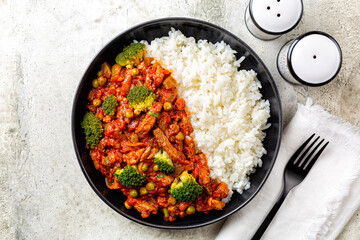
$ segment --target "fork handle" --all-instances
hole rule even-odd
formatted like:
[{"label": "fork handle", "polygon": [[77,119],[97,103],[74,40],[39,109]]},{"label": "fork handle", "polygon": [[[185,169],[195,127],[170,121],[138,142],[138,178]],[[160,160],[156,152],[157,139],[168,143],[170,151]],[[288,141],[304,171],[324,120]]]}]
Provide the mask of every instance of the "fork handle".
[{"label": "fork handle", "polygon": [[280,207],[285,199],[289,191],[286,191],[284,187],[281,193],[276,202],[270,211],[257,231],[252,238],[252,240],[259,240],[262,236],[271,222]]}]

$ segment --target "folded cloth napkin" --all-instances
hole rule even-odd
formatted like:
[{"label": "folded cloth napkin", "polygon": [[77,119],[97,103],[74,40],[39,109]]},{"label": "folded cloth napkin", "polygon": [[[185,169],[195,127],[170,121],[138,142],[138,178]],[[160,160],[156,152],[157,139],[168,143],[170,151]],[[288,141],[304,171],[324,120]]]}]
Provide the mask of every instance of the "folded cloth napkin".
[{"label": "folded cloth napkin", "polygon": [[280,150],[271,174],[259,193],[244,207],[226,221],[215,240],[250,239],[256,231],[272,207],[280,193],[282,183],[283,171],[288,160],[297,149],[311,134],[315,133],[328,140],[329,144],[304,180],[290,192],[265,233],[261,239],[279,240],[284,239],[288,240],[305,239],[335,239],[360,205],[360,128],[352,125],[339,118],[328,113],[320,105],[312,105],[312,101],[308,98],[306,106],[299,104],[297,112],[284,131]]}]

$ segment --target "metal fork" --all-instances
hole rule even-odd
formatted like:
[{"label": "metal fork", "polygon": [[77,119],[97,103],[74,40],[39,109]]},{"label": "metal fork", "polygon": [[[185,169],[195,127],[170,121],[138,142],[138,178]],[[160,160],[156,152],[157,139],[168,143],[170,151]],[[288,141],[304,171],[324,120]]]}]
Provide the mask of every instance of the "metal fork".
[{"label": "metal fork", "polygon": [[[283,184],[283,189],[277,201],[255,234],[252,238],[252,240],[256,240],[260,239],[285,199],[290,190],[303,181],[314,164],[326,147],[329,142],[327,142],[319,149],[324,140],[323,138],[315,147],[313,147],[320,137],[318,136],[305,150],[305,148],[314,137],[316,134],[312,134],[299,148],[293,155],[289,160],[286,166],[284,171]],[[310,149],[312,151],[309,153]]]}]

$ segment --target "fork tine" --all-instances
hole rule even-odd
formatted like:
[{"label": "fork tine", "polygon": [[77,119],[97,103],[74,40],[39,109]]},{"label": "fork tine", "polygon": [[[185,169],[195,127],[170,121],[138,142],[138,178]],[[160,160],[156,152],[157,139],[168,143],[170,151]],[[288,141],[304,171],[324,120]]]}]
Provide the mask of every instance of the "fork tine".
[{"label": "fork tine", "polygon": [[311,135],[298,149],[292,156],[289,161],[289,163],[294,163],[297,158],[306,146],[311,140],[315,135],[315,133]]},{"label": "fork tine", "polygon": [[[310,172],[310,170],[315,163],[316,161],[320,156],[329,143],[329,142],[330,141],[326,142],[324,146],[320,149],[308,164],[307,167],[305,164],[304,170],[308,172],[309,170]],[[320,144],[316,147],[317,149]]]},{"label": "fork tine", "polygon": [[301,166],[304,161],[303,160],[311,148],[313,147],[320,137],[319,135],[305,150],[301,156],[299,158],[299,162],[298,167],[302,167]]},{"label": "fork tine", "polygon": [[[313,149],[310,153],[305,160],[301,161],[301,164],[300,162],[299,167],[301,167],[303,163],[304,165],[304,169],[305,167],[309,161],[309,160],[312,156],[322,143],[323,143],[324,139],[322,139]],[[320,137],[320,136],[315,139],[315,140],[308,148],[300,158],[300,159],[304,159],[306,155],[306,154],[315,144]]]}]

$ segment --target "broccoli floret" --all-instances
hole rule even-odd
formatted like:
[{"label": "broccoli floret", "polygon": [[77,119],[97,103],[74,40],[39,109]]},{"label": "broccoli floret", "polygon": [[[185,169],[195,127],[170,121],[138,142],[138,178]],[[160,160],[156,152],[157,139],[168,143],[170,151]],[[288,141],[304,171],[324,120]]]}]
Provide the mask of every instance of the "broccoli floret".
[{"label": "broccoli floret", "polygon": [[176,200],[181,201],[187,202],[196,200],[198,196],[202,193],[203,189],[201,185],[197,183],[194,177],[186,171],[184,171],[179,177],[174,180],[169,191],[170,194],[175,197]]},{"label": "broccoli floret", "polygon": [[122,52],[117,55],[115,59],[115,62],[121,66],[132,65],[138,65],[142,60],[144,56],[145,50],[145,44],[139,43],[134,43],[124,48]]},{"label": "broccoli floret", "polygon": [[132,88],[127,96],[129,103],[129,105],[135,109],[135,114],[138,113],[140,114],[140,112],[148,110],[154,103],[155,101],[155,94],[148,88],[144,86],[139,86]]},{"label": "broccoli floret", "polygon": [[91,112],[87,112],[84,117],[82,123],[81,121],[81,126],[84,130],[84,132],[86,136],[87,143],[91,146],[97,146],[101,139],[103,135],[103,130],[101,120],[92,113]]},{"label": "broccoli floret", "polygon": [[111,94],[111,95],[108,96],[103,103],[102,106],[104,113],[108,115],[113,116],[115,113],[116,106],[118,105],[117,100],[115,96]]},{"label": "broccoli floret", "polygon": [[118,169],[115,171],[115,175],[121,184],[127,187],[136,186],[140,186],[144,184],[146,180],[146,176],[143,174],[139,173],[135,166],[127,166],[123,169]]},{"label": "broccoli floret", "polygon": [[175,168],[171,159],[170,160],[170,156],[164,151],[159,151],[154,157],[154,163],[156,163],[158,165],[159,169],[159,171],[167,173],[170,173],[174,171],[175,169]]}]

